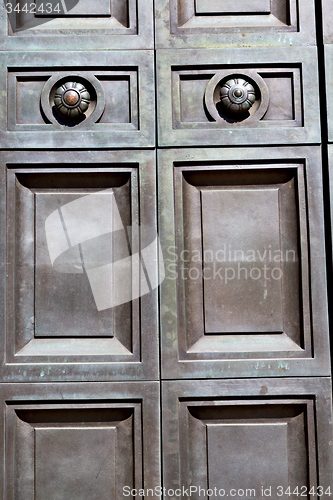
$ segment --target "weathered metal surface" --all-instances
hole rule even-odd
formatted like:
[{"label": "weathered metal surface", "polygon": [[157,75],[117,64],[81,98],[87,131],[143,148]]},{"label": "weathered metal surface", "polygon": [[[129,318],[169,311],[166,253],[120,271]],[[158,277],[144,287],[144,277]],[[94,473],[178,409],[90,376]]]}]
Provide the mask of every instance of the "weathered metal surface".
[{"label": "weathered metal surface", "polygon": [[[287,498],[286,489],[290,486],[291,491],[302,490],[308,498],[310,489],[315,492],[318,486],[322,488],[322,498],[328,500],[330,496],[332,465],[332,451],[331,382],[329,378],[314,379],[304,378],[278,380],[265,378],[256,380],[235,380],[198,382],[192,381],[170,381],[162,383],[163,422],[162,433],[164,468],[163,469],[164,483],[175,489],[193,487],[191,498],[200,500],[199,489],[225,489],[225,495],[213,492],[212,498],[229,497],[242,490],[238,497],[251,498],[263,498],[262,488],[267,489],[266,496]],[[168,493],[166,499],[172,498]]]},{"label": "weathered metal surface", "polygon": [[330,374],[327,311],[320,147],[301,147],[292,148],[230,149],[191,149],[159,151],[159,228],[167,275],[161,286],[161,318],[162,378],[199,378],[317,376]]},{"label": "weathered metal surface", "polygon": [[[1,2],[0,9],[0,50],[31,51],[38,51],[42,50],[53,51],[66,50],[71,52],[79,50],[132,49],[154,49],[153,22],[153,0],[98,0],[60,1],[52,0],[53,12],[58,3],[61,12],[61,16],[54,14],[53,18],[46,12],[51,3],[40,0],[33,3],[22,0],[18,1],[10,0],[6,2]],[[16,3],[21,12],[9,16],[6,12],[5,3],[13,4],[13,11]],[[25,4],[27,12],[21,11]],[[65,12],[63,8],[65,4],[67,8]],[[38,10],[41,6],[43,3],[43,9]]]},{"label": "weathered metal surface", "polygon": [[156,0],[156,40],[157,48],[185,49],[190,48],[229,48],[253,46],[255,51],[259,47],[279,46],[310,45],[316,45],[315,14],[315,0],[300,1],[274,0],[270,1],[264,0],[216,0],[212,1],[208,0]]},{"label": "weathered metal surface", "polygon": [[322,14],[322,21],[323,35],[324,43],[327,44],[332,44],[333,42],[333,38],[332,15],[332,5],[330,0],[321,0]]},{"label": "weathered metal surface", "polygon": [[[160,473],[160,433],[159,382],[137,383],[97,383],[91,384],[82,382],[77,384],[0,384],[1,402],[0,427],[1,470],[0,485],[3,499],[32,500],[50,498],[65,498],[69,496],[76,500],[88,500],[92,498],[120,498],[124,496],[123,488],[154,488],[161,484]],[[153,494],[151,498],[160,498]]]},{"label": "weathered metal surface", "polygon": [[[321,143],[320,129],[319,98],[317,54],[317,49],[313,47],[301,48],[258,48],[254,50],[246,48],[223,50],[157,50],[158,142],[159,146],[210,146],[214,144],[234,146],[246,145]],[[207,102],[208,89],[213,103],[216,92],[225,80],[231,79],[235,74],[246,79],[248,70],[257,75],[257,101],[248,114],[236,120],[230,120],[222,114],[216,116]],[[265,99],[269,99],[263,113],[259,113],[260,106]],[[219,113],[218,104],[215,98],[215,107]]]},{"label": "weathered metal surface", "polygon": [[[289,500],[288,487],[312,499],[311,487],[328,500],[332,474],[332,410],[325,270],[321,144],[315,12],[321,14],[316,0],[154,0],[103,0],[61,0],[60,14],[52,18],[39,0],[31,4],[37,13],[21,11],[26,0],[9,0],[21,12],[7,16],[3,1],[0,5],[0,306],[0,435],[0,490],[4,500],[124,499],[124,488],[145,488],[145,498],[157,498],[162,460],[166,490],[180,488],[181,494],[166,493],[165,500],[233,497],[232,488],[252,491],[237,496],[244,499],[269,497]],[[159,334],[157,286],[164,276],[157,234],[157,184],[161,240],[166,274],[160,294],[161,325]],[[333,71],[331,48],[326,49],[330,141],[333,110],[330,87]],[[325,42],[332,41],[331,0],[323,0]],[[158,81],[158,127],[155,121],[155,69]],[[155,135],[160,147],[157,183],[155,170]],[[200,494],[198,488],[223,488],[226,493]],[[163,434],[163,459],[160,454],[160,421]],[[154,63],[154,15],[157,68]]]},{"label": "weathered metal surface", "polygon": [[[6,302],[6,310],[1,307],[1,325],[2,381],[47,381],[156,379],[158,374],[157,307],[157,290],[153,290],[129,302],[125,299],[115,307],[99,305],[104,296],[92,295],[94,288],[106,293],[103,282],[94,282],[91,277],[94,269],[124,258],[123,249],[129,246],[119,229],[131,227],[134,235],[139,229],[139,224],[156,232],[155,165],[153,152],[78,152],[58,152],[2,153],[1,182],[1,261],[6,264],[2,266],[1,295]],[[104,202],[97,195],[111,190],[121,222],[112,239],[108,233],[96,239],[88,232],[95,227],[89,220],[90,212],[101,222],[104,216],[95,210]],[[50,243],[57,250],[62,240],[62,229],[57,230],[55,215],[60,212],[72,242],[70,247],[64,242],[64,251],[53,264],[50,260]],[[125,275],[114,274],[115,297],[120,296],[119,286],[128,287]],[[85,201],[87,197],[92,201],[80,204],[78,216],[73,219],[70,215],[75,200]],[[149,264],[157,270],[156,259],[157,248],[151,248]],[[132,254],[147,247],[142,238],[141,247],[132,247]],[[80,254],[74,240],[77,233],[80,239]],[[85,268],[81,269],[81,254]]]},{"label": "weathered metal surface", "polygon": [[332,93],[333,65],[333,45],[325,45],[325,64],[326,86],[326,94],[327,112],[328,134],[328,141],[333,143],[333,97]]},{"label": "weathered metal surface", "polygon": [[[102,148],[112,147],[129,148],[155,147],[155,122],[154,51],[104,51],[102,52],[74,52],[70,54],[65,52],[13,53],[6,52],[0,53],[1,70],[0,80],[3,90],[0,97],[0,147],[22,149],[55,148],[59,149]],[[51,110],[54,105],[54,94],[63,81],[76,81],[76,77],[86,85],[90,84],[91,91],[95,93],[90,113],[85,120],[75,123],[69,124],[58,119]]]}]

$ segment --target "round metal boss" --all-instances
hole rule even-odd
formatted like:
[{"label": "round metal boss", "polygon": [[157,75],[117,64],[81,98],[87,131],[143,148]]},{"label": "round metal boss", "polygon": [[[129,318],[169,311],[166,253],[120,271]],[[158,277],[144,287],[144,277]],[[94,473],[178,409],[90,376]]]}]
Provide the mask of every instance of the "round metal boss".
[{"label": "round metal boss", "polygon": [[91,98],[89,93],[83,84],[76,82],[66,82],[57,89],[55,94],[54,101],[56,107],[59,113],[69,118],[77,118],[84,114],[87,110],[91,101]]},{"label": "round metal boss", "polygon": [[225,82],[221,88],[220,93],[220,99],[222,104],[229,112],[238,114],[245,113],[252,107],[256,100],[256,95],[254,86],[248,81],[242,78],[234,78]]}]

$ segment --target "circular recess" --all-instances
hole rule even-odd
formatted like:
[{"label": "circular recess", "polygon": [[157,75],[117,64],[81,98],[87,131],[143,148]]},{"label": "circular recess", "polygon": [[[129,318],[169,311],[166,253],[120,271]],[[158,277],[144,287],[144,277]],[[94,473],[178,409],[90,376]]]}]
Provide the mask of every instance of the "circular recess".
[{"label": "circular recess", "polygon": [[93,75],[89,73],[82,73],[74,75],[70,75],[63,73],[57,73],[50,78],[46,83],[41,94],[41,106],[45,115],[49,122],[61,127],[75,127],[79,126],[84,127],[89,124],[94,123],[101,117],[105,107],[105,95],[103,87],[99,80]]},{"label": "circular recess", "polygon": [[245,122],[244,125],[261,119],[267,111],[269,104],[269,93],[267,85],[260,75],[254,71],[250,70],[240,73],[235,73],[231,74],[226,71],[220,71],[216,73],[207,85],[205,93],[205,104],[208,112],[215,121],[221,123],[235,124]]}]

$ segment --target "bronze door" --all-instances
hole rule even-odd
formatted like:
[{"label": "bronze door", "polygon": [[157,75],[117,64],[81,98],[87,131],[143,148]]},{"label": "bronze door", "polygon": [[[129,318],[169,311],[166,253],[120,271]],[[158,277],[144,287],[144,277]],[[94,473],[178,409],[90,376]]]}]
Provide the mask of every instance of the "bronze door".
[{"label": "bronze door", "polygon": [[[325,242],[330,242],[327,144],[330,140],[330,74],[331,68],[330,5],[312,0],[94,0],[10,1],[1,3],[0,133],[1,303],[1,490],[3,500],[87,499],[106,500],[138,497],[207,499],[236,498],[252,499],[301,497],[330,499],[332,493],[332,410],[326,269]],[[328,87],[326,116],[325,69]]]}]

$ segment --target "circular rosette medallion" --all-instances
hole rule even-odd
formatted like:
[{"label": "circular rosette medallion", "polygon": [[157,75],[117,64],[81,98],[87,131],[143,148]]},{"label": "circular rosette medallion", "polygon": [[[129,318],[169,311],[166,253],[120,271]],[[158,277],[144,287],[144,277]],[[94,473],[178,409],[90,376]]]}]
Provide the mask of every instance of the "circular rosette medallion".
[{"label": "circular rosette medallion", "polygon": [[225,82],[221,88],[220,95],[221,102],[224,107],[231,113],[235,113],[239,114],[248,112],[255,102],[256,100],[256,92],[254,86],[248,81],[242,78],[234,78]]},{"label": "circular rosette medallion", "polygon": [[228,124],[237,123],[245,121],[247,123],[260,120],[265,114],[268,108],[269,102],[269,93],[267,85],[261,76],[254,71],[250,70],[240,74],[231,74],[226,71],[221,71],[217,72],[207,85],[205,93],[205,102],[207,110],[211,116],[216,122]]},{"label": "circular rosette medallion", "polygon": [[48,121],[58,127],[89,127],[100,118],[105,108],[105,96],[104,89],[101,83],[94,75],[89,72],[71,75],[61,72],[53,75],[46,83],[42,91],[41,98],[41,106]]},{"label": "circular rosette medallion", "polygon": [[65,117],[72,118],[76,119],[82,115],[88,110],[91,99],[90,95],[88,91],[85,86],[81,83],[75,82],[65,82],[56,90],[54,99],[54,103],[56,107],[58,112]]}]

